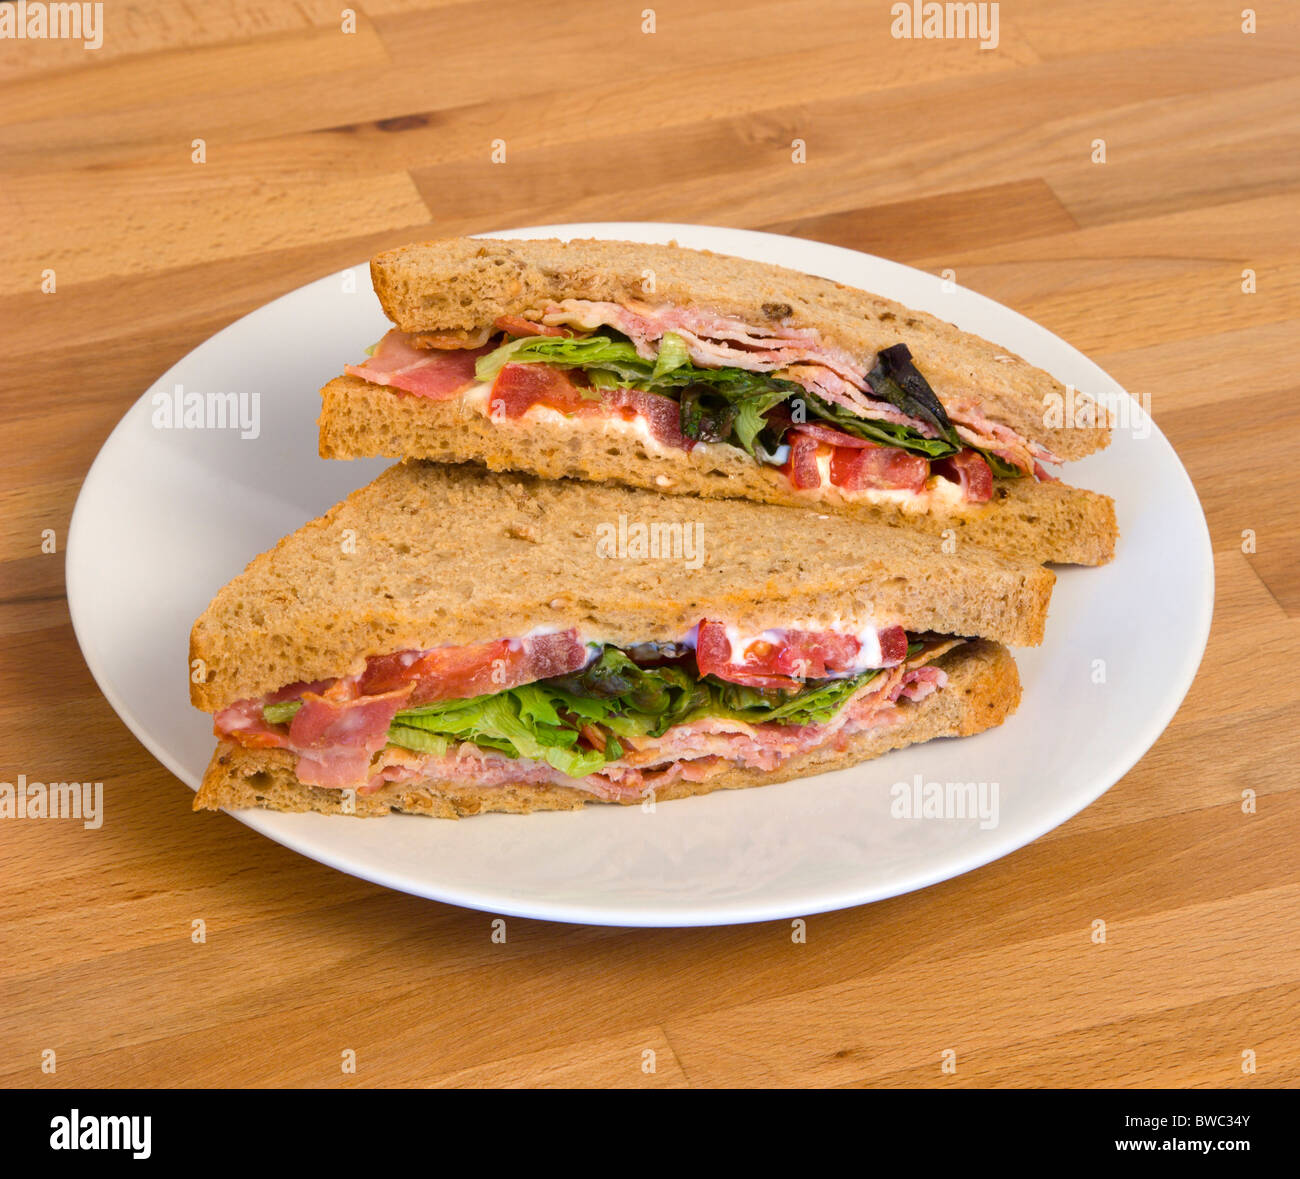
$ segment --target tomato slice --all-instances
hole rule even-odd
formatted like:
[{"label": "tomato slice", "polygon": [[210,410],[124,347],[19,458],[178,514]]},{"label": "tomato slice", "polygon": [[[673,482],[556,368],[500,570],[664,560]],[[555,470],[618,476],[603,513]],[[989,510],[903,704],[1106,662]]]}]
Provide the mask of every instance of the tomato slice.
[{"label": "tomato slice", "polygon": [[749,642],[742,654],[741,662],[732,663],[733,649],[724,624],[703,620],[697,631],[696,659],[700,672],[734,683],[760,688],[797,689],[808,679],[819,679],[851,670],[860,650],[860,643],[855,636],[826,631],[785,631],[777,643],[755,638]]},{"label": "tomato slice", "polygon": [[567,414],[574,413],[593,403],[583,396],[566,371],[546,364],[506,364],[498,373],[491,388],[489,405],[493,416],[520,417],[535,405],[543,405]]},{"label": "tomato slice", "polygon": [[790,454],[786,463],[781,465],[779,469],[785,473],[795,488],[803,490],[815,489],[822,486],[822,478],[817,459],[819,443],[815,437],[804,433],[795,433],[789,436]]},{"label": "tomato slice", "polygon": [[926,458],[891,447],[837,447],[833,453],[830,472],[831,482],[844,490],[899,489],[917,492],[922,490],[930,472],[929,462]]},{"label": "tomato slice", "polygon": [[799,423],[787,435],[790,447],[790,458],[781,467],[795,488],[806,490],[822,487],[823,479],[817,460],[820,453],[830,454],[830,483],[844,490],[902,489],[919,493],[930,473],[929,461],[922,456],[911,454],[899,448],[877,444],[828,427]]},{"label": "tomato slice", "polygon": [[586,646],[573,630],[547,635],[537,635],[516,643],[504,639],[485,644],[436,648],[421,654],[416,651],[371,658],[357,685],[363,695],[379,694],[414,682],[410,706],[499,692],[518,685],[580,670],[587,662]]},{"label": "tomato slice", "polygon": [[606,412],[618,412],[626,421],[640,417],[646,421],[653,437],[663,445],[689,450],[695,446],[695,440],[686,438],[681,432],[679,403],[671,398],[661,395],[640,390],[620,388],[602,391],[601,407]]}]

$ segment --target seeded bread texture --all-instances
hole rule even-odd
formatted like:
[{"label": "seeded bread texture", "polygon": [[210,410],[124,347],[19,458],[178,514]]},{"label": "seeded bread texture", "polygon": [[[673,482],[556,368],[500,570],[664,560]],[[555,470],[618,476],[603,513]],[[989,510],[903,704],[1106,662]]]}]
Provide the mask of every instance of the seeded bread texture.
[{"label": "seeded bread texture", "polygon": [[603,428],[592,418],[532,425],[511,421],[496,423],[458,398],[441,402],[402,393],[346,375],[329,383],[322,391],[319,444],[322,458],[387,457],[482,463],[491,470],[528,472],[548,478],[570,477],[600,482],[614,481],[667,494],[714,498],[739,498],[836,514],[867,522],[914,528],[936,535],[951,529],[959,541],[985,545],[1030,561],[1100,565],[1112,560],[1117,532],[1113,501],[1100,493],[1027,478],[995,480],[995,498],[987,504],[936,503],[923,512],[905,510],[900,505],[853,502],[829,488],[821,499],[796,490],[783,473],[754,461],[741,449],[728,445],[700,445],[689,451],[664,451],[608,423]]},{"label": "seeded bread texture", "polygon": [[[577,630],[616,644],[678,640],[704,617],[733,623],[750,634],[803,619],[872,618],[883,624],[1032,646],[1041,640],[1055,574],[1034,564],[967,544],[945,555],[938,538],[831,517],[810,530],[806,511],[740,501],[669,497],[619,486],[491,473],[472,467],[402,462],[257,558],[217,596],[192,629],[189,661],[203,660],[204,679],[191,685],[192,702],[209,712],[293,683],[359,672],[367,656],[442,645],[476,644],[521,635],[538,626]],[[635,524],[677,543],[677,556],[642,556],[617,537]]]},{"label": "seeded bread texture", "polygon": [[[368,817],[400,812],[452,819],[487,812],[525,813],[542,810],[572,810],[601,800],[577,788],[517,783],[488,788],[438,778],[416,783],[389,783],[370,795],[306,786],[296,780],[293,756],[282,750],[251,750],[223,740],[214,754],[193,804],[195,810],[237,809],[255,806],[282,811],[312,811]],[[735,768],[698,784],[678,780],[655,790],[655,803],[721,790],[763,785],[846,768],[893,750],[937,738],[971,735],[1002,723],[1017,708],[1021,688],[1015,663],[1005,648],[982,640],[955,649],[935,662],[948,673],[948,685],[919,702],[900,701],[901,721],[886,730],[856,734],[843,749],[828,748],[794,756],[773,771]]]},{"label": "seeded bread texture", "polygon": [[[1045,405],[1065,405],[1066,390],[1054,377],[1007,350],[929,314],[849,286],[782,267],[679,246],[582,239],[566,243],[553,239],[517,241],[455,238],[416,244],[379,254],[371,262],[372,284],[388,317],[405,332],[421,332],[481,328],[501,315],[534,313],[567,298],[620,302],[635,301],[695,306],[750,322],[815,329],[823,340],[871,363],[880,349],[906,342],[918,367],[945,406],[974,399],[991,419],[1008,425],[1067,460],[1080,458],[1109,444],[1109,429],[1046,425]],[[653,276],[653,292],[647,290],[647,276]]]}]

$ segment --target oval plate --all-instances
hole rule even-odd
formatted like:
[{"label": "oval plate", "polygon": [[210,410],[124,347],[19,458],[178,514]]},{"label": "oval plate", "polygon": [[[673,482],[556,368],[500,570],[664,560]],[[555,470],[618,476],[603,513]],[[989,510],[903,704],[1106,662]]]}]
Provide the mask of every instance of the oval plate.
[{"label": "oval plate", "polygon": [[[627,926],[708,925],[784,918],[852,906],[914,890],[974,869],[1029,843],[1093,802],[1139,760],[1169,723],[1192,682],[1209,634],[1214,572],[1207,528],[1194,488],[1171,445],[1102,370],[1045,329],[984,297],[945,285],[932,275],[840,247],[752,231],[661,223],[596,223],[528,228],[485,236],[601,238],[678,243],[783,265],[881,293],[996,341],[1079,389],[1116,395],[1134,413],[1107,449],[1067,468],[1068,481],[1115,497],[1121,533],[1116,561],[1106,568],[1060,568],[1044,646],[1016,653],[1025,691],[1019,711],[1002,727],[972,738],[931,742],[820,777],[666,803],[654,810],[595,805],[576,812],[481,816],[459,823],[396,815],[377,821],[244,810],[239,821],[301,854],[378,884],[458,905],[531,918]],[[317,457],[318,390],[388,329],[362,265],[299,288],[232,324],[179,361],[129,410],[104,444],[84,482],[70,527],[66,585],[75,632],[96,682],[125,723],[165,766],[196,790],[214,746],[210,718],[189,706],[186,678],[189,627],[218,589],[260,552],[384,470],[385,461],[327,462]],[[892,817],[895,783],[996,783],[997,814],[965,820]],[[163,428],[157,396],[177,389],[236,394],[256,428]],[[1094,682],[1096,660],[1104,660],[1105,683]]]}]

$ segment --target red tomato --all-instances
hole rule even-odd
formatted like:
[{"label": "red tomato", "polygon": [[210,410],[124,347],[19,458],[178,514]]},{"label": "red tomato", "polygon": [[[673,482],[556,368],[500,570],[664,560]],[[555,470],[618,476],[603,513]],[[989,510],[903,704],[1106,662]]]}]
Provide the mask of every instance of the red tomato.
[{"label": "red tomato", "polygon": [[814,489],[822,486],[822,477],[817,461],[819,444],[816,438],[804,433],[794,433],[789,435],[790,455],[786,463],[779,468],[786,474],[795,488],[802,489]]},{"label": "red tomato", "polygon": [[515,686],[579,670],[587,661],[586,648],[573,630],[549,635],[539,635],[518,643],[502,640],[485,644],[436,648],[413,659],[410,653],[371,658],[357,686],[364,695],[378,694],[414,681],[410,706],[495,693]]},{"label": "red tomato", "polygon": [[886,489],[903,489],[915,492],[921,491],[929,474],[929,461],[922,456],[910,454],[898,448],[880,446],[864,448],[835,447],[832,459],[830,475],[832,484],[847,490]]},{"label": "red tomato", "polygon": [[726,681],[759,688],[800,688],[806,679],[819,679],[851,669],[861,646],[854,636],[825,631],[785,631],[779,642],[774,643],[759,639],[751,641],[742,654],[742,663],[731,663],[733,649],[724,624],[704,620],[698,628],[696,654],[700,674],[711,674]]},{"label": "red tomato", "polygon": [[585,399],[570,378],[567,371],[545,364],[506,364],[498,373],[491,388],[489,405],[493,414],[513,418],[521,417],[532,406],[540,404],[567,414],[575,413],[594,402]]}]

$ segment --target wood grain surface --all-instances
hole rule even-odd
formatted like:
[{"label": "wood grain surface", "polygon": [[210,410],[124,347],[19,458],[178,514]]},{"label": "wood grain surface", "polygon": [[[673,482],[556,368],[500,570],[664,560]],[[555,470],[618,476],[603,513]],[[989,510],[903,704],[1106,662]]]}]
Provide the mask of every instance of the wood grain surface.
[{"label": "wood grain surface", "polygon": [[[1300,9],[1266,0],[1245,32],[1239,3],[1097,0],[1001,3],[996,49],[969,39],[894,39],[889,5],[858,0],[687,2],[647,4],[355,0],[356,31],[344,32],[335,0],[208,4],[122,0],[106,6],[101,49],[63,40],[0,41],[0,398],[0,697],[1,777],[103,779],[109,820],[95,832],[74,821],[0,820],[0,1083],[9,1086],[736,1086],[1291,1086],[1300,1081],[1300,790],[1300,531],[1293,485],[1300,419],[1294,356],[1300,310]],[[395,894],[307,861],[223,816],[192,816],[190,793],[137,743],[97,690],[74,640],[64,592],[62,544],[81,479],[118,417],[169,366],[223,325],[303,282],[417,237],[561,221],[635,218],[769,228],[878,253],[955,279],[1032,317],[1085,351],[1151,407],[1194,479],[1212,530],[1218,588],[1215,623],[1200,674],[1172,725],[1142,762],[1095,805],[1035,844],[981,870],[910,896],[808,920],[805,945],[785,922],[722,929],[627,931],[508,920],[505,944],[492,941],[491,916]]]}]

